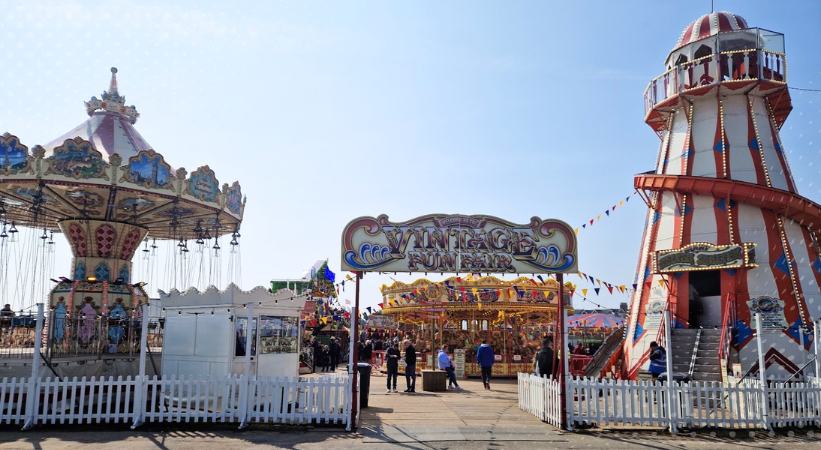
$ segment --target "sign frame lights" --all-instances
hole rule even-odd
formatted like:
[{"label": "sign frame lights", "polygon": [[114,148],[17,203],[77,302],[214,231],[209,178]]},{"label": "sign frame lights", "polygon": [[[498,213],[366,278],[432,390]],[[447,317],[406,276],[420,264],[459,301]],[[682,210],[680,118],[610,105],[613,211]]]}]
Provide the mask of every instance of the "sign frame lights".
[{"label": "sign frame lights", "polygon": [[[728,269],[749,268],[759,267],[755,261],[755,243],[747,243],[720,245],[704,242],[695,242],[677,249],[671,249],[659,250],[653,253],[653,266],[655,274]],[[710,258],[715,259],[723,257],[733,258],[710,264]],[[699,264],[701,259],[708,259],[704,264]],[[663,266],[659,267],[660,259]]]}]

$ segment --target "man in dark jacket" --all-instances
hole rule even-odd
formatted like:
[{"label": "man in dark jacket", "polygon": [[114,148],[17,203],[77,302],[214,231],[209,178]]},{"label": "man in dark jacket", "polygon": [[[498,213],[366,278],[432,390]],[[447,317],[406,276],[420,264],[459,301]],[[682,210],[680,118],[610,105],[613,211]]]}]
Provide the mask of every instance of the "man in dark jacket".
[{"label": "man in dark jacket", "polygon": [[555,361],[555,356],[552,348],[553,342],[551,337],[545,337],[542,343],[542,347],[536,356],[535,365],[539,376],[551,378],[553,374],[553,368]]},{"label": "man in dark jacket", "polygon": [[336,371],[339,361],[341,350],[338,342],[335,337],[331,337],[331,340],[329,346],[329,363],[331,371]]},{"label": "man in dark jacket", "polygon": [[387,392],[397,392],[396,384],[397,386],[398,370],[400,353],[397,347],[390,341],[388,341],[388,348],[385,353],[387,369]]},{"label": "man in dark jacket", "polygon": [[411,393],[415,392],[416,364],[416,350],[410,340],[404,340],[405,356],[405,362],[406,364],[405,373],[407,389],[403,392]]},{"label": "man in dark jacket", "polygon": [[495,360],[494,352],[491,346],[484,340],[483,340],[476,353],[477,361],[481,369],[482,381],[486,390],[490,390],[490,383],[492,367]]}]

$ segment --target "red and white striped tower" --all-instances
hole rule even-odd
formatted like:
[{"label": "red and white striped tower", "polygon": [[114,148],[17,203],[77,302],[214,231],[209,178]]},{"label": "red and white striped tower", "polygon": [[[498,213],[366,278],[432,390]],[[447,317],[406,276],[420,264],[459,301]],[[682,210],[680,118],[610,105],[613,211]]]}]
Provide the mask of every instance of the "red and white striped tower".
[{"label": "red and white striped tower", "polygon": [[760,311],[766,329],[763,341],[769,375],[793,371],[805,362],[811,339],[800,331],[821,316],[821,263],[819,241],[821,234],[821,206],[798,195],[778,132],[791,110],[783,34],[749,26],[742,17],[724,11],[706,14],[687,26],[665,62],[666,72],[651,81],[645,93],[646,121],[662,139],[655,169],[635,177],[635,186],[649,204],[624,347],[627,375],[633,379],[648,362],[649,342],[664,339],[660,319],[664,310],[670,311],[676,328],[722,328],[728,330],[729,350],[720,352],[741,363],[743,372],[758,365],[753,316]]}]

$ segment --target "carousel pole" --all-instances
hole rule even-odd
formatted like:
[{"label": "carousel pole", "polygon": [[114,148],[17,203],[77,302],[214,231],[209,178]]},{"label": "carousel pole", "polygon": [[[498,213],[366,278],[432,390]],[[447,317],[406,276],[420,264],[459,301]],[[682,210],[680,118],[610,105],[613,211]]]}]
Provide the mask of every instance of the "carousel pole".
[{"label": "carousel pole", "polygon": [[349,422],[353,429],[357,429],[358,425],[357,419],[358,411],[358,371],[359,349],[358,341],[359,333],[359,317],[360,295],[360,280],[363,276],[362,272],[355,272],[355,302],[353,314],[351,316],[352,326],[350,327],[352,333],[350,345],[349,372],[352,376],[351,405],[351,417]]},{"label": "carousel pole", "polygon": [[565,369],[567,366],[567,347],[566,343],[567,335],[565,323],[564,286],[563,273],[557,273],[556,278],[558,282],[558,294],[557,317],[558,323],[556,329],[556,334],[560,335],[560,346],[557,346],[561,360],[558,369],[559,374],[560,394],[561,430],[568,430],[567,411],[566,373]]}]

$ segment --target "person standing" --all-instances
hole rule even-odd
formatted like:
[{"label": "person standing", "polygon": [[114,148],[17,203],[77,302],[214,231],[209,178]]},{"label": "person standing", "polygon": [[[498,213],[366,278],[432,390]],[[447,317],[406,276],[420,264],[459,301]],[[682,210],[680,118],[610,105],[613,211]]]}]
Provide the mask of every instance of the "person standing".
[{"label": "person standing", "polygon": [[415,392],[416,364],[416,350],[410,340],[404,340],[405,356],[405,362],[406,364],[405,373],[407,389],[403,392],[411,393]]},{"label": "person standing", "polygon": [[390,341],[388,341],[388,348],[386,351],[387,379],[387,393],[395,392],[397,392],[396,384],[397,386],[398,370],[400,353],[396,346]]},{"label": "person standing", "polygon": [[324,372],[328,371],[330,365],[328,357],[329,357],[329,351],[327,345],[320,345],[319,352],[317,356],[320,363],[321,371]]},{"label": "person standing", "polygon": [[329,348],[329,361],[330,371],[336,371],[339,361],[341,351],[340,346],[338,342],[335,337],[331,337]]},{"label": "person standing", "polygon": [[476,357],[477,355],[477,362],[481,369],[481,375],[485,390],[490,390],[490,383],[492,368],[495,361],[495,355],[492,347],[487,343],[486,339],[483,339],[481,344],[477,350]]},{"label": "person standing", "polygon": [[448,389],[454,389],[461,390],[457,382],[455,374],[455,369],[453,364],[450,358],[447,353],[447,346],[443,346],[439,351],[437,357],[439,369],[446,371],[449,380],[448,385]]},{"label": "person standing", "polygon": [[371,361],[373,350],[373,344],[371,340],[366,340],[360,348],[360,354],[359,356],[360,362],[365,362],[369,364],[371,363]]},{"label": "person standing", "polygon": [[[649,356],[650,360],[649,371],[654,381],[657,380],[660,374],[666,372],[666,350],[656,342],[654,341],[650,343],[650,354]],[[668,379],[671,379],[670,374],[668,374]]]},{"label": "person standing", "polygon": [[553,368],[555,361],[555,356],[552,347],[553,342],[551,337],[545,337],[542,343],[542,347],[537,354],[534,363],[535,369],[538,376],[551,378],[553,374]]}]

